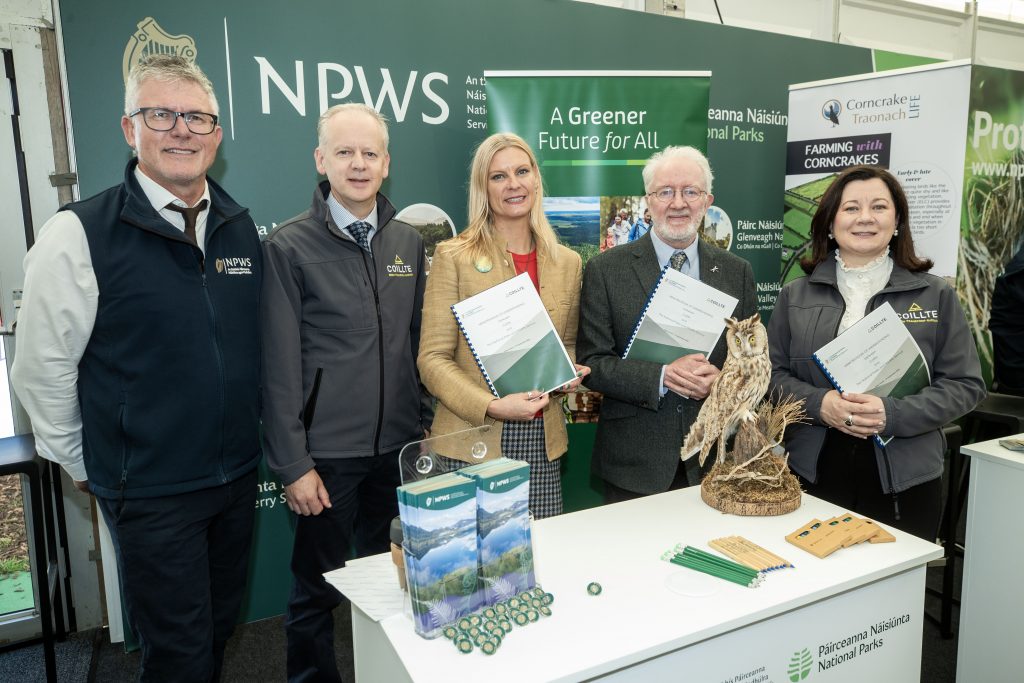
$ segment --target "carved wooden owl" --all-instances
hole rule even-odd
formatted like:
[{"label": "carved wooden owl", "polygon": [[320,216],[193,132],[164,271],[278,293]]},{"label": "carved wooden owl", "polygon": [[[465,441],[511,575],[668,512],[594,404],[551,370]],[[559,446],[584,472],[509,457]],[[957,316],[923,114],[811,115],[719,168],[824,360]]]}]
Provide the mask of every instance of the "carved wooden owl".
[{"label": "carved wooden owl", "polygon": [[766,331],[758,313],[745,320],[726,319],[728,356],[684,442],[680,453],[684,461],[699,451],[699,463],[703,465],[713,444],[718,440],[718,452],[720,459],[725,453],[726,441],[736,430],[741,420],[754,420],[756,409],[768,388],[771,372],[771,366]]}]

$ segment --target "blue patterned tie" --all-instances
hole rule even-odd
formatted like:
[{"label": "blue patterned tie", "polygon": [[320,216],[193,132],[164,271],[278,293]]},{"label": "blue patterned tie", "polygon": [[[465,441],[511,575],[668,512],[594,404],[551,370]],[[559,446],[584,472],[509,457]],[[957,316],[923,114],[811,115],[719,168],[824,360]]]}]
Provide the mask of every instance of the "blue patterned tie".
[{"label": "blue patterned tie", "polygon": [[680,272],[687,261],[687,256],[685,252],[681,250],[674,252],[671,256],[669,261],[671,268],[672,268]]},{"label": "blue patterned tie", "polygon": [[369,223],[362,221],[357,221],[350,224],[347,228],[349,232],[362,249],[369,252],[368,234],[372,227]]}]

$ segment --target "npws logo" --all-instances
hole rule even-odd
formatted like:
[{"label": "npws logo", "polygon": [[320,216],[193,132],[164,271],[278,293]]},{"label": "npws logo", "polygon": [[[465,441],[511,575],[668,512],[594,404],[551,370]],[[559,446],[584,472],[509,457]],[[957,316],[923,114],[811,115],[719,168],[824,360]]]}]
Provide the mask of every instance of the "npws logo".
[{"label": "npws logo", "polygon": [[236,275],[252,275],[252,259],[249,257],[230,257],[228,258],[217,258],[215,262],[216,270],[218,274]]}]

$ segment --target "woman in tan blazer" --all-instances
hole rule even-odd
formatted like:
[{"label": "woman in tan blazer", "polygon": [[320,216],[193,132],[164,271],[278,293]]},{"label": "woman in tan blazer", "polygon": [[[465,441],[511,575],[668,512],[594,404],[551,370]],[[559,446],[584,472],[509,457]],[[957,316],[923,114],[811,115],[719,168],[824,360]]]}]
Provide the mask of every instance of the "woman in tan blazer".
[{"label": "woman in tan blazer", "polygon": [[[574,359],[582,267],[579,254],[559,244],[542,210],[543,185],[536,158],[526,141],[514,134],[498,133],[485,139],[475,151],[471,169],[467,228],[456,237],[438,245],[432,261],[425,294],[418,365],[422,381],[438,401],[431,436],[442,436],[483,425],[490,425],[489,431],[444,439],[438,451],[450,458],[471,462],[471,449],[477,441],[486,444],[488,457],[500,455],[529,462],[531,473],[529,508],[536,518],[560,514],[562,507],[559,457],[568,449],[565,422],[559,401],[533,391],[497,398],[492,394],[453,316],[450,306],[525,271],[529,273],[570,356]],[[590,369],[577,365],[577,379],[561,388],[567,391],[574,389]]]}]

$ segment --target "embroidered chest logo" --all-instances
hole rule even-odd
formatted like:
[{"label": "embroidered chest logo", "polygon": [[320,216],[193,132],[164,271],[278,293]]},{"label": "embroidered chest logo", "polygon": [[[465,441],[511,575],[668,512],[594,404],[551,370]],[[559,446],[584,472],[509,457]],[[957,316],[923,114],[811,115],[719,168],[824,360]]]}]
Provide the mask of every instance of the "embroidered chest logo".
[{"label": "embroidered chest logo", "polygon": [[903,323],[939,323],[938,309],[929,310],[921,309],[923,308],[915,302],[908,307],[906,312],[897,313]]},{"label": "embroidered chest logo", "polygon": [[405,263],[398,254],[396,254],[393,263],[386,266],[387,274],[390,277],[409,277],[414,275],[413,268],[412,266]]},{"label": "embroidered chest logo", "polygon": [[252,275],[252,259],[249,257],[229,257],[227,258],[218,258],[214,261],[217,274],[238,275]]}]

